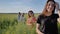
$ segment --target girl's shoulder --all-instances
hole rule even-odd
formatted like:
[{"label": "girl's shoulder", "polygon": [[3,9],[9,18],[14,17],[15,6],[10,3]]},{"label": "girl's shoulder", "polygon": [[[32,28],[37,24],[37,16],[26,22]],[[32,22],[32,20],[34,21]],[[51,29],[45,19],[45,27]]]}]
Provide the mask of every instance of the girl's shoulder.
[{"label": "girl's shoulder", "polygon": [[59,18],[59,15],[57,14],[53,14],[49,17],[54,18]]},{"label": "girl's shoulder", "polygon": [[58,16],[58,14],[53,14],[54,16]]}]

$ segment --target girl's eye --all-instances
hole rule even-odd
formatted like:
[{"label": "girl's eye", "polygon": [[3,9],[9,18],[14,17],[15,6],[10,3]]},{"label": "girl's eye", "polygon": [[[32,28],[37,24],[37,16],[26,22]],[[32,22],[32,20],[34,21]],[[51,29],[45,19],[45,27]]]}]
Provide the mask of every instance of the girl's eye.
[{"label": "girl's eye", "polygon": [[48,6],[50,6],[50,3],[48,3]]},{"label": "girl's eye", "polygon": [[54,4],[48,4],[48,6],[54,6]]}]

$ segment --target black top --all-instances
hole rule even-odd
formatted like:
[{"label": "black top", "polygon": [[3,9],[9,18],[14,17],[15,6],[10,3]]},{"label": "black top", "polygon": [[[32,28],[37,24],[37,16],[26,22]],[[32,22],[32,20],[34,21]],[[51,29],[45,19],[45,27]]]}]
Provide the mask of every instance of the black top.
[{"label": "black top", "polygon": [[58,14],[53,14],[49,16],[47,16],[39,15],[38,20],[37,18],[37,23],[41,25],[43,22],[44,24],[44,34],[58,34],[58,30],[57,23],[57,18],[59,17]]}]

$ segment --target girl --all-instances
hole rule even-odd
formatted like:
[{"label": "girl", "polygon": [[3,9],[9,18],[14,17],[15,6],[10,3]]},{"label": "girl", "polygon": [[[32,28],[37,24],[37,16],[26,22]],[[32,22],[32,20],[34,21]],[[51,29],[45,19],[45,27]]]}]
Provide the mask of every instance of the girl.
[{"label": "girl", "polygon": [[19,11],[18,16],[18,22],[20,22],[21,17],[21,13]]},{"label": "girl", "polygon": [[28,13],[28,17],[27,21],[26,25],[27,24],[29,28],[32,28],[33,27],[35,22],[36,22],[36,19],[32,10],[31,9]]},{"label": "girl", "polygon": [[56,2],[53,0],[48,0],[44,9],[41,15],[40,14],[37,20],[36,28],[36,32],[39,34],[58,34],[57,21],[59,20],[57,20],[59,17],[59,15],[54,13],[55,11],[56,6]]},{"label": "girl", "polygon": [[22,13],[21,21],[24,23],[26,22],[26,20],[24,16],[26,14]]},{"label": "girl", "polygon": [[20,13],[19,11],[18,18],[18,22],[25,22],[25,20],[24,13]]}]

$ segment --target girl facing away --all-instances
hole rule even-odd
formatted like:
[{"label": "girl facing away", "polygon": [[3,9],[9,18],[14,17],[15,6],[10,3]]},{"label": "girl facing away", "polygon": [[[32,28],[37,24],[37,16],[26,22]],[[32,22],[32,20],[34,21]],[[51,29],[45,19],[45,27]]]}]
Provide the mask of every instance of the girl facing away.
[{"label": "girl facing away", "polygon": [[18,18],[18,22],[24,22],[25,24],[26,19],[25,21],[24,13],[20,13],[19,11]]},{"label": "girl facing away", "polygon": [[44,9],[41,15],[40,14],[37,20],[36,29],[37,34],[58,34],[58,29],[57,24],[59,21],[58,22],[59,16],[59,15],[54,13],[55,11],[56,5],[57,5],[55,1],[53,0],[48,0]]},{"label": "girl facing away", "polygon": [[19,11],[18,16],[18,22],[20,22],[21,13]]},{"label": "girl facing away", "polygon": [[21,21],[24,23],[26,22],[26,19],[24,15],[26,14],[22,13]]}]

